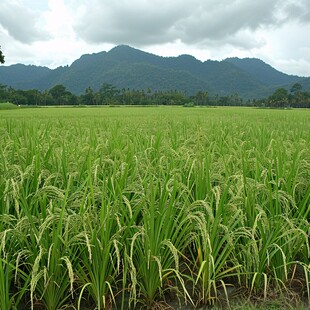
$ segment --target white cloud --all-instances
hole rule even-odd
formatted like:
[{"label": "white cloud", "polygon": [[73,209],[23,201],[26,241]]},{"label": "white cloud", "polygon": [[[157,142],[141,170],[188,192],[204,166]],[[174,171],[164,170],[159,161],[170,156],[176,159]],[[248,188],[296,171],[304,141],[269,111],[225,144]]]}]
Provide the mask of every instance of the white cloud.
[{"label": "white cloud", "polygon": [[[109,1],[89,0],[88,5],[84,7],[75,23],[75,30],[85,41],[94,42],[126,43],[143,46],[161,43],[167,43],[179,40],[188,44],[204,45],[204,43],[211,41],[220,42],[227,40],[241,32],[248,31],[255,31],[262,28],[267,29],[271,27],[276,27],[290,20],[304,20],[308,4],[303,0],[296,1],[286,0],[262,0],[253,2],[248,0],[216,0],[168,1],[158,0],[148,1],[144,0],[118,1],[111,2]],[[236,39],[235,44],[240,42],[242,47],[244,43]],[[256,45],[255,40],[250,40]]]},{"label": "white cloud", "polygon": [[174,56],[185,53],[193,55],[201,60],[218,59],[235,56],[242,57],[259,57],[284,72],[306,75],[310,75],[309,42],[308,35],[310,28],[310,0],[304,0],[194,0],[190,1],[180,0],[120,0],[116,1],[104,0],[2,0],[0,15],[0,44],[5,54],[7,64],[18,62],[55,66],[69,64],[84,53],[91,53],[109,49],[118,44],[128,44],[159,55]]},{"label": "white cloud", "polygon": [[18,2],[14,1],[2,1],[1,5],[0,16],[0,24],[2,27],[2,31],[5,30],[9,36],[20,42],[29,44],[38,40],[43,40],[48,37],[48,34],[40,29],[38,26],[39,20],[39,15],[29,9]]},{"label": "white cloud", "polygon": [[125,43],[135,45],[144,45],[169,42],[175,38],[176,31],[175,26],[175,21],[186,15],[189,8],[187,2],[180,6],[176,0],[172,1],[145,1],[141,0],[127,1],[116,1],[112,2],[95,0],[91,0],[88,5],[83,7],[80,11],[80,17],[75,24],[75,31],[85,40],[92,43],[101,42],[107,42],[115,44]]}]

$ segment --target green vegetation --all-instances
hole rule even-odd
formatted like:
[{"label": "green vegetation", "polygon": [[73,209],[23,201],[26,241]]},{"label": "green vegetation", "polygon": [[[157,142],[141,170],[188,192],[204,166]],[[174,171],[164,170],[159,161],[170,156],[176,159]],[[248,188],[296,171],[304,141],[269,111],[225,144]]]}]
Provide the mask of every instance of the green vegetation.
[{"label": "green vegetation", "polygon": [[17,90],[0,84],[0,100],[6,100],[22,106],[31,105],[31,106],[76,105],[89,106],[104,105],[182,105],[186,107],[191,106],[250,106],[280,108],[310,108],[310,92],[302,91],[302,84],[296,83],[291,87],[290,93],[284,88],[278,88],[272,95],[267,98],[259,100],[250,100],[244,101],[237,93],[227,96],[211,95],[206,91],[198,91],[194,96],[189,96],[183,91],[172,90],[164,91],[153,91],[150,89],[145,90],[123,89],[119,89],[112,85],[104,83],[96,93],[90,86],[85,90],[84,94],[77,96],[68,91],[64,85],[57,85],[47,91],[41,92],[35,89],[29,90]]},{"label": "green vegetation", "polygon": [[14,104],[9,102],[0,102],[0,110],[8,110],[15,109],[18,107]]},{"label": "green vegetation", "polygon": [[310,250],[309,245],[310,223],[310,115],[308,110],[283,110],[238,108],[156,107],[97,107],[80,109],[67,108],[18,109],[0,112],[0,309],[61,309],[68,307],[74,309],[138,308],[159,309],[171,305],[175,308],[185,304],[190,308],[207,305],[219,307],[237,304],[241,300],[247,300],[245,307],[258,300],[265,302],[289,299],[296,307],[310,306]]},{"label": "green vegetation", "polygon": [[200,91],[207,92],[213,97],[217,95],[224,98],[237,93],[244,100],[249,100],[267,98],[278,88],[284,88],[288,90],[295,83],[300,83],[305,91],[310,91],[310,78],[305,78],[298,76],[290,75],[280,72],[258,59],[242,59],[232,58],[220,61],[209,60],[202,62],[189,55],[181,55],[177,57],[160,57],[128,46],[120,45],[107,52],[102,52],[89,55],[83,55],[69,66],[59,67],[53,70],[46,67],[30,66],[20,64],[0,67],[0,83],[18,89],[27,90],[36,89],[43,92],[52,88],[57,85],[64,85],[69,91],[78,96],[83,94],[88,87],[97,93],[103,84],[110,84],[120,90],[127,89],[138,91],[166,92],[173,90],[186,93],[187,96],[192,96]]},{"label": "green vegetation", "polygon": [[69,67],[60,67],[54,70],[45,67],[27,66],[19,64],[0,68],[0,101],[7,101],[20,105],[37,105],[41,106],[60,105],[181,105],[188,106],[190,102],[195,105],[210,106],[250,106],[280,108],[310,108],[309,79],[285,74],[276,70],[259,59],[247,59],[230,58],[220,62],[214,61],[202,62],[189,55],[182,55],[178,57],[161,57],[140,51],[124,45],[113,48],[111,51],[90,55],[84,55]]},{"label": "green vegetation", "polygon": [[5,62],[5,58],[1,50],[1,45],[0,48],[0,64],[3,64]]}]

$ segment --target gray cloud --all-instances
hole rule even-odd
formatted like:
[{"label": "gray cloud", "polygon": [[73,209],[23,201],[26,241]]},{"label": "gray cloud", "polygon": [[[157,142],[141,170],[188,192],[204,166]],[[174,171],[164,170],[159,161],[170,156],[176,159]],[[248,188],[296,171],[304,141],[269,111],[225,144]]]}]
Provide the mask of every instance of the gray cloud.
[{"label": "gray cloud", "polygon": [[6,63],[23,62],[40,64],[63,65],[71,62],[82,54],[102,50],[106,50],[117,44],[127,44],[162,55],[177,55],[181,53],[190,53],[202,60],[209,59],[222,59],[230,56],[249,57],[259,57],[282,71],[297,74],[309,75],[310,65],[309,55],[310,43],[307,36],[310,30],[310,0],[171,0],[41,0],[1,0],[0,19],[0,43],[6,56]]},{"label": "gray cloud", "polygon": [[1,4],[0,17],[0,25],[3,29],[7,31],[9,35],[18,41],[24,43],[29,43],[46,38],[46,34],[41,30],[37,28],[36,24],[38,16],[25,7],[20,6],[14,2],[5,2]]},{"label": "gray cloud", "polygon": [[284,23],[291,20],[306,22],[309,15],[310,0],[260,0],[255,2],[247,0],[194,0],[190,1],[174,0],[167,1],[159,0],[148,1],[144,0],[120,1],[109,1],[89,0],[87,6],[74,27],[78,35],[88,42],[97,43],[111,43],[115,44],[126,43],[138,46],[142,46],[172,42],[178,40],[186,44],[205,45],[212,41],[219,42],[226,41],[236,46],[255,47],[260,45],[262,41],[252,40],[245,42],[239,36],[246,30],[255,31],[262,28],[279,27]]},{"label": "gray cloud", "polygon": [[117,1],[113,2],[92,0],[81,18],[75,26],[77,33],[86,41],[95,43],[102,42],[106,42],[118,44],[121,43],[130,43],[136,45],[140,45],[169,42],[175,38],[176,31],[174,23],[187,14],[186,6],[179,6],[176,1],[140,1],[136,0],[132,1]]},{"label": "gray cloud", "polygon": [[306,0],[300,0],[299,2],[290,4],[287,7],[288,16],[299,21],[303,23],[310,23],[310,1]]},{"label": "gray cloud", "polygon": [[249,29],[253,31],[265,25],[276,24],[276,19],[273,13],[275,2],[268,0],[260,0],[260,2],[250,3],[246,0],[241,6],[240,1],[229,1],[221,6],[213,6],[209,8],[207,3],[205,2],[198,7],[197,14],[190,14],[185,21],[181,21],[184,31],[181,37],[181,40],[186,43],[196,43],[198,44],[207,40],[218,41],[220,42],[224,40],[234,42],[239,42],[243,44],[240,40],[234,40],[234,37],[244,30]]}]

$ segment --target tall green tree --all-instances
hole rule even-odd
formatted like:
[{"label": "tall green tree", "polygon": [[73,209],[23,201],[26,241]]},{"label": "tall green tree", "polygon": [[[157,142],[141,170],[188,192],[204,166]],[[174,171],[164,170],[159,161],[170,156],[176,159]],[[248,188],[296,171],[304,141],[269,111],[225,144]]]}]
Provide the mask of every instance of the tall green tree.
[{"label": "tall green tree", "polygon": [[302,85],[299,83],[295,83],[292,87],[290,91],[292,94],[295,94],[301,91],[302,89]]},{"label": "tall green tree", "polygon": [[289,99],[289,103],[290,101],[291,106],[297,107],[299,106],[301,101],[303,101],[303,98],[301,90],[302,90],[302,85],[299,83],[295,83],[290,90]]},{"label": "tall green tree", "polygon": [[286,89],[282,88],[278,88],[269,98],[269,105],[272,107],[284,107],[288,105],[288,92]]},{"label": "tall green tree", "polygon": [[106,83],[104,83],[99,90],[101,100],[101,104],[114,104],[117,100],[117,96],[120,92],[121,91],[114,86],[110,84]]},{"label": "tall green tree", "polygon": [[0,47],[0,63],[2,63],[2,65],[5,61],[4,56],[1,49],[1,45]]},{"label": "tall green tree", "polygon": [[195,103],[198,105],[207,105],[208,101],[208,94],[209,96],[208,92],[204,91],[198,91],[195,96],[194,99],[195,99]]},{"label": "tall green tree", "polygon": [[53,88],[49,90],[49,94],[51,95],[53,99],[55,104],[64,105],[74,105],[77,103],[77,99],[75,95],[73,95],[70,91],[66,90],[66,87],[60,84],[53,87]]},{"label": "tall green tree", "polygon": [[60,100],[61,97],[65,96],[66,92],[66,87],[60,84],[55,86],[49,90],[50,95],[54,98],[53,99],[57,101]]},{"label": "tall green tree", "polygon": [[96,104],[95,95],[95,94],[92,88],[90,87],[88,87],[85,91],[85,93],[84,94],[80,96],[80,102],[83,104],[88,105],[92,105]]},{"label": "tall green tree", "polygon": [[6,97],[8,96],[7,93],[7,86],[0,83],[0,100],[4,100],[9,98]]}]

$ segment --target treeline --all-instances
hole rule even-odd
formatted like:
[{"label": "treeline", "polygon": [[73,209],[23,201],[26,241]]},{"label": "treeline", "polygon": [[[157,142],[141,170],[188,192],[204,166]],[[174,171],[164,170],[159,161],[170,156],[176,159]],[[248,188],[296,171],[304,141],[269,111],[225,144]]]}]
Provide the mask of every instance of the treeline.
[{"label": "treeline", "polygon": [[237,93],[225,96],[215,95],[211,95],[206,91],[199,91],[193,96],[187,96],[185,92],[176,90],[164,91],[154,91],[150,89],[145,90],[123,89],[119,89],[110,84],[103,83],[98,91],[94,91],[91,87],[87,88],[84,93],[78,96],[72,93],[62,85],[57,85],[50,89],[45,91],[40,91],[35,89],[29,90],[18,90],[0,84],[0,101],[8,101],[18,105],[35,105],[42,106],[65,105],[166,105],[177,105],[192,106],[196,105],[205,106],[246,106],[269,107],[283,108],[288,107],[310,108],[310,93],[302,90],[301,84],[295,83],[289,91],[283,88],[277,89],[272,95],[265,99],[253,100],[244,101]]},{"label": "treeline", "polygon": [[252,106],[266,107],[283,108],[295,107],[296,108],[310,108],[310,92],[302,90],[302,86],[300,83],[296,83],[291,87],[290,91],[284,88],[279,88],[270,96],[266,99],[256,100],[255,99],[247,102],[247,105]]},{"label": "treeline", "polygon": [[119,89],[112,85],[104,83],[97,92],[89,86],[82,95],[77,96],[69,91],[62,85],[57,85],[49,90],[41,92],[35,89],[29,90],[18,90],[0,84],[0,101],[9,101],[17,105],[36,105],[41,106],[64,105],[187,105],[242,105],[243,101],[238,94],[227,96],[209,96],[208,92],[199,91],[195,96],[187,96],[185,92],[176,90],[160,91],[154,91],[150,89],[145,90],[125,89]]}]

